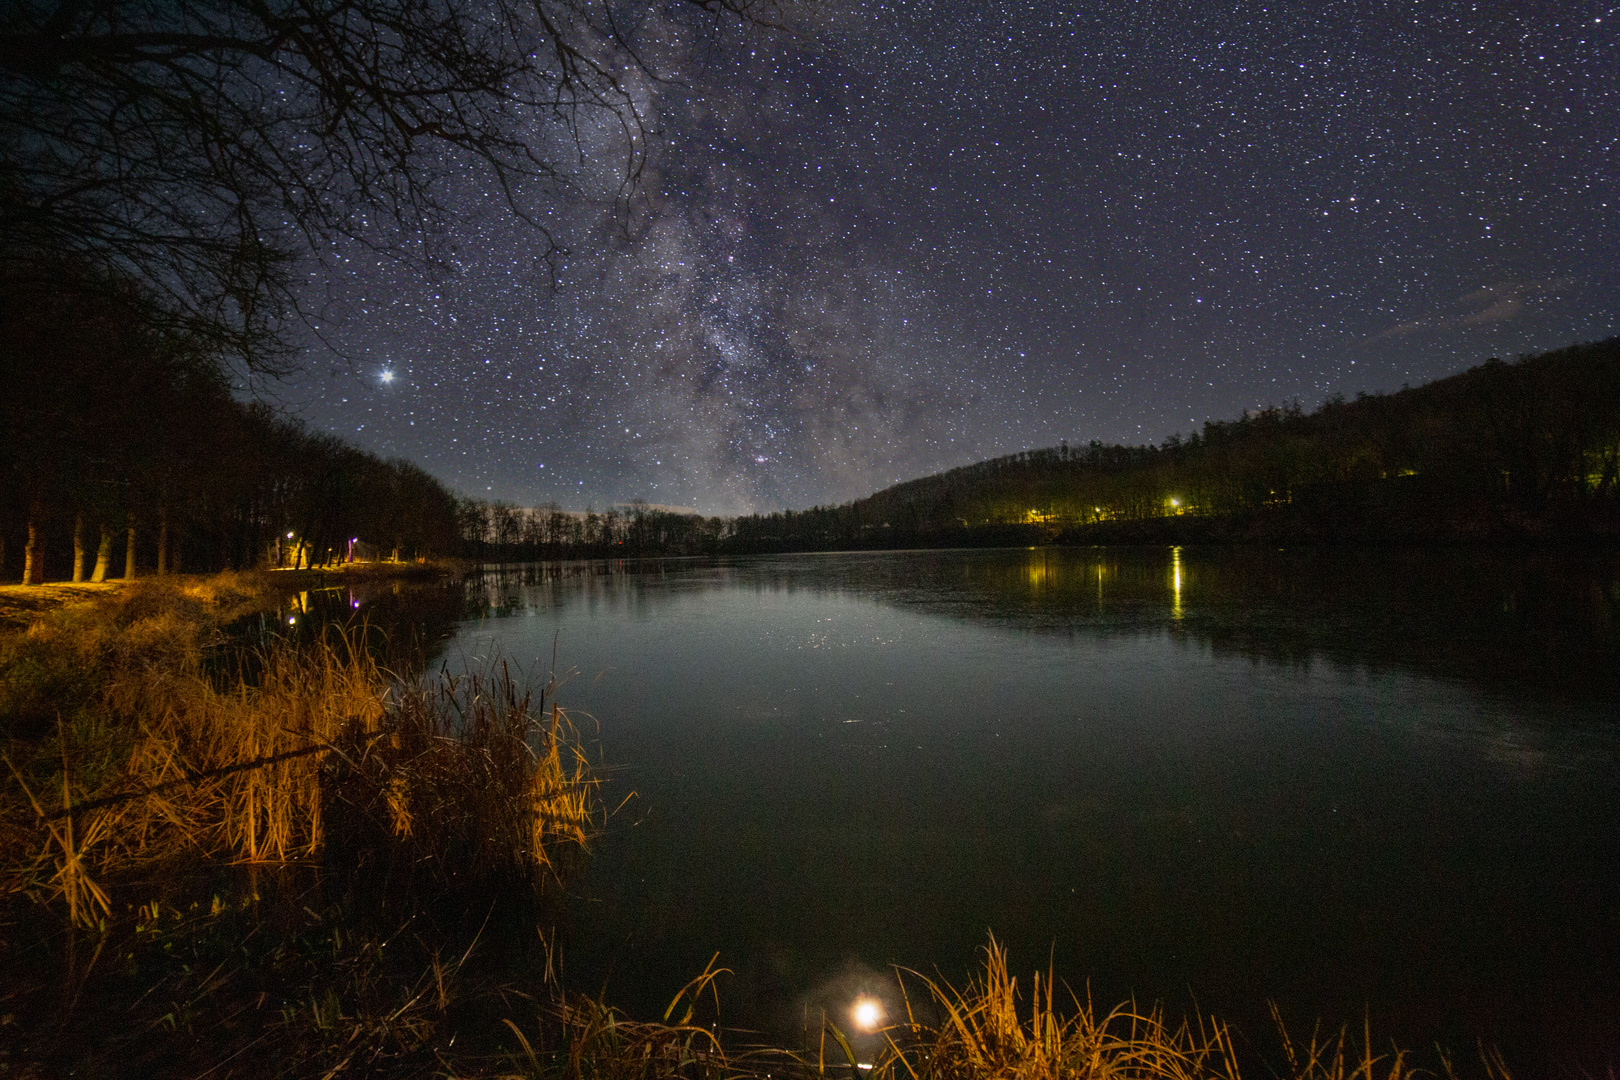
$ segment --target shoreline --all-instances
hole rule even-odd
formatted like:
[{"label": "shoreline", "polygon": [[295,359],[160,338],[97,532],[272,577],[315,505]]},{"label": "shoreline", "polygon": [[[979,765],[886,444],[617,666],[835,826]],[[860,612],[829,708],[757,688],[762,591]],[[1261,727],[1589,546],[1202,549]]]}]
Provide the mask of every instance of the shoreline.
[{"label": "shoreline", "polygon": [[240,592],[255,592],[255,585],[267,591],[292,592],[330,586],[347,581],[426,581],[450,577],[466,572],[469,566],[458,561],[437,560],[424,563],[357,562],[338,566],[294,569],[270,568],[202,574],[145,575],[133,579],[115,578],[100,582],[49,581],[38,584],[0,584],[0,634],[26,630],[38,618],[61,609],[94,602],[115,595],[131,585],[166,585],[182,590],[226,582]]}]

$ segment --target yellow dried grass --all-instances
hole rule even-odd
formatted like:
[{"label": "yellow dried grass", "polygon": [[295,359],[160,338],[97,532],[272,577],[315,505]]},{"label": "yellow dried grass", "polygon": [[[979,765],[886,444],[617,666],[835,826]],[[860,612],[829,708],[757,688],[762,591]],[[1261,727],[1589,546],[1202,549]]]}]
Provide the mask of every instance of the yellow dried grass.
[{"label": "yellow dried grass", "polygon": [[[908,969],[899,969],[907,1020],[883,1031],[887,1050],[864,1071],[871,1080],[1240,1080],[1238,1057],[1228,1028],[1216,1018],[1202,1016],[1172,1024],[1159,1006],[1143,1013],[1132,1003],[1100,1015],[1089,1002],[1069,992],[1067,1012],[1057,1006],[1053,973],[1035,974],[1028,1010],[1020,1008],[1017,979],[1009,973],[1005,949],[990,937],[982,974],[961,991]],[[1299,1080],[1407,1080],[1417,1075],[1399,1048],[1377,1051],[1370,1030],[1363,1029],[1359,1044],[1346,1027],[1327,1037],[1316,1031],[1307,1043],[1295,1045],[1274,1006],[1288,1071],[1277,1075]],[[1480,1057],[1486,1080],[1511,1080],[1500,1054],[1483,1049]],[[927,987],[927,1000],[916,1008],[904,984],[907,976]],[[854,1068],[854,1057],[843,1034],[829,1024],[828,1029]],[[817,1074],[826,1074],[825,1046],[815,1065]],[[1442,1059],[1445,1076],[1454,1076],[1449,1059]],[[919,1020],[919,1012],[934,1013],[936,1019]]]},{"label": "yellow dried grass", "polygon": [[275,642],[257,654],[253,678],[221,683],[204,672],[202,643],[208,623],[189,599],[171,589],[147,613],[118,627],[116,619],[43,631],[107,665],[98,714],[113,719],[82,726],[75,741],[63,735],[59,721],[61,807],[45,807],[17,768],[9,769],[33,826],[7,829],[5,888],[64,904],[73,923],[92,926],[111,909],[103,882],[149,863],[178,859],[279,863],[317,857],[325,844],[328,806],[335,794],[358,805],[380,794],[392,836],[423,854],[488,868],[547,868],[556,843],[585,844],[596,822],[595,784],[563,710],[521,692],[505,669],[403,686],[381,669],[363,646],[363,630],[333,632],[313,648]]}]

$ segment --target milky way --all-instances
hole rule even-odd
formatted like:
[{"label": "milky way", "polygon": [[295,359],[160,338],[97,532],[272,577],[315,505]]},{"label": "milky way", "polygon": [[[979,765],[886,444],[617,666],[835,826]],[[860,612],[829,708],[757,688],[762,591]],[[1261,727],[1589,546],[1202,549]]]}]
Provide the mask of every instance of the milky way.
[{"label": "milky way", "polygon": [[[566,249],[553,288],[540,237],[492,203],[469,177],[440,270],[428,273],[357,255],[333,260],[316,285],[329,320],[304,374],[281,392],[315,424],[383,454],[410,457],[467,494],[583,509],[632,499],[725,512],[843,501],[903,478],[1058,440],[1145,443],[1262,405],[1397,389],[1458,371],[1492,355],[1509,356],[1620,333],[1620,8],[1584,4],[1346,3],[956,3],[820,6],[795,34],[748,32],[686,50],[675,28],[648,22],[643,37],[664,80],[640,88],[658,133],[628,215],[606,213],[583,198],[549,209]],[[612,139],[586,133],[583,191],[608,186],[620,164]]]}]

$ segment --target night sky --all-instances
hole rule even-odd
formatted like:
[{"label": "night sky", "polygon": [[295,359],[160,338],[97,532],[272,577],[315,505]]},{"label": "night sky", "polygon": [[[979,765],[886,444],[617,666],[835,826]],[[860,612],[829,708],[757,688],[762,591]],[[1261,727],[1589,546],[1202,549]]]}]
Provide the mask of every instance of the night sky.
[{"label": "night sky", "polygon": [[727,514],[844,501],[905,478],[1059,440],[1146,443],[1260,406],[1413,386],[1481,362],[1620,333],[1620,7],[1582,3],[1108,2],[1089,4],[946,1],[824,5],[798,34],[735,33],[691,50],[674,25],[643,25],[643,50],[670,81],[640,87],[660,134],[625,234],[590,196],[614,189],[613,140],[588,128],[580,197],[546,209],[567,255],[552,288],[540,238],[485,196],[478,176],[463,176],[443,268],[430,272],[363,253],[333,257],[311,285],[326,341],[281,395],[313,423],[381,454],[408,456],[466,494],[581,509],[633,499]]}]

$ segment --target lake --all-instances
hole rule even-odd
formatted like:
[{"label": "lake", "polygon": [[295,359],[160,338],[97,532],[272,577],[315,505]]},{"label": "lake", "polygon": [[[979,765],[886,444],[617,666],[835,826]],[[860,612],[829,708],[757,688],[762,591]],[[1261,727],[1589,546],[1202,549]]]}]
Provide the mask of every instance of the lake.
[{"label": "lake", "polygon": [[466,581],[470,612],[447,649],[451,662],[498,653],[535,671],[573,670],[559,693],[601,756],[610,804],[629,796],[569,891],[559,954],[569,989],[597,993],[649,1019],[718,951],[723,1021],[795,1042],[866,989],[888,995],[894,963],[961,982],[993,930],[1021,974],[1048,966],[1103,1006],[1130,997],[1220,1013],[1269,1048],[1268,1000],[1297,1027],[1350,1022],[1421,1048],[1443,1039],[1468,1059],[1477,1036],[1498,1041],[1519,1061],[1591,1061],[1620,1044],[1620,557],[1602,552],[1084,548],[869,553],[492,567]]}]

